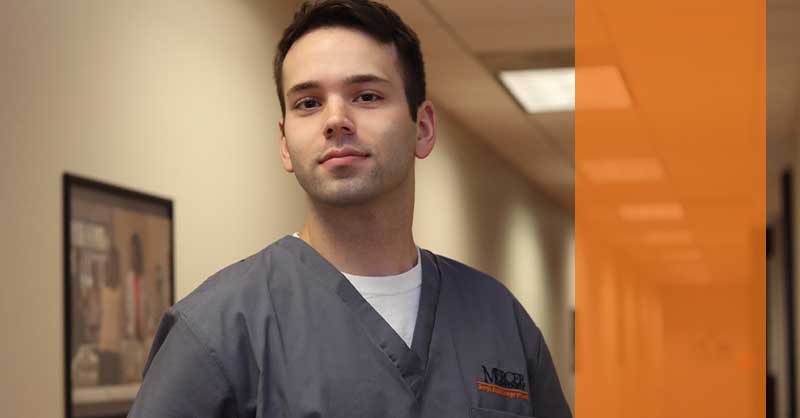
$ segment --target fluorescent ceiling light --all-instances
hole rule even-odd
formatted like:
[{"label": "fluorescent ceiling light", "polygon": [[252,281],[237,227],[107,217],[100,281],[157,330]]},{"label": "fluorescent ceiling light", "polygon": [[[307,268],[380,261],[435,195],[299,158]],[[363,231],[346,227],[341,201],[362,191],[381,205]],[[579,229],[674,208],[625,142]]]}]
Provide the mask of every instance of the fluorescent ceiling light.
[{"label": "fluorescent ceiling light", "polygon": [[701,261],[703,258],[702,252],[698,249],[693,248],[691,249],[678,249],[661,253],[661,259],[665,261],[676,262],[694,262]]},{"label": "fluorescent ceiling light", "polygon": [[712,277],[710,271],[705,263],[701,262],[692,262],[694,263],[671,264],[663,267],[662,271],[666,279],[674,283],[687,284],[704,284],[712,281]]},{"label": "fluorescent ceiling light", "polygon": [[693,240],[693,236],[691,232],[684,230],[676,230],[672,231],[655,231],[647,233],[644,238],[644,243],[652,245],[682,245],[691,244]]},{"label": "fluorescent ceiling light", "polygon": [[602,110],[623,109],[631,107],[631,99],[625,82],[619,69],[614,66],[596,66],[590,67],[580,66],[577,71],[581,93],[578,98],[578,106],[580,110]]},{"label": "fluorescent ceiling light", "polygon": [[563,68],[537,69],[505,71],[500,72],[499,79],[528,113],[538,113],[564,111],[573,111],[575,106],[575,68]]},{"label": "fluorescent ceiling light", "polygon": [[684,216],[684,211],[682,206],[677,203],[661,203],[657,204],[646,204],[624,205],[619,208],[619,214],[622,219],[629,222],[658,221],[675,221],[682,220]]},{"label": "fluorescent ceiling light", "polygon": [[[576,82],[576,69],[572,67],[556,68],[500,71],[499,79],[528,113],[539,113],[565,111],[574,111],[576,98],[575,90]],[[584,66],[577,69],[577,74],[580,80],[581,92],[579,98],[579,108],[586,110],[609,110],[630,108],[632,100],[621,72],[617,66],[604,65],[606,66]]]},{"label": "fluorescent ceiling light", "polygon": [[603,159],[584,161],[581,166],[589,180],[595,183],[631,183],[664,180],[665,174],[661,164],[658,160],[650,158],[633,158],[631,159]]}]

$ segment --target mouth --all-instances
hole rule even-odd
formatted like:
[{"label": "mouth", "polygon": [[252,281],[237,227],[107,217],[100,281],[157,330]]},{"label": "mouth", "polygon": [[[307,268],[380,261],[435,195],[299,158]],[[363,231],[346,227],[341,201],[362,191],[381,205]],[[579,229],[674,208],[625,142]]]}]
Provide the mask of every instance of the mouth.
[{"label": "mouth", "polygon": [[335,165],[347,165],[353,162],[364,159],[370,156],[370,154],[348,147],[343,148],[328,150],[319,160],[319,164],[328,166]]}]

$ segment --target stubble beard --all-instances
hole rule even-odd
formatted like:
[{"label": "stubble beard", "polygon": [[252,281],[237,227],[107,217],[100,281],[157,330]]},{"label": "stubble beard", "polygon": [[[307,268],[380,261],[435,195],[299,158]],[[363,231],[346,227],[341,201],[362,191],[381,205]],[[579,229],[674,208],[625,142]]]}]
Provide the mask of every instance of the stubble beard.
[{"label": "stubble beard", "polygon": [[341,207],[362,206],[374,201],[400,186],[408,176],[411,168],[410,164],[398,162],[390,167],[382,167],[374,161],[372,167],[368,170],[358,170],[354,167],[338,167],[332,174],[323,172],[324,168],[319,166],[307,167],[295,171],[297,181],[306,192],[312,201],[328,206]]}]

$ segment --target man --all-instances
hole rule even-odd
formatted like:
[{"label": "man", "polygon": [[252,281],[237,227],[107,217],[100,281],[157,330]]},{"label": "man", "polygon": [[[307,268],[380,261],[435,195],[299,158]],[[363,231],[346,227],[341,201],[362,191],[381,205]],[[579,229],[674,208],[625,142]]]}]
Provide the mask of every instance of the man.
[{"label": "man", "polygon": [[461,264],[416,247],[412,235],[415,158],[426,158],[436,141],[434,108],[425,98],[423,61],[416,35],[387,7],[364,0],[334,0],[302,6],[280,42],[275,62],[275,78],[283,116],[280,122],[280,159],[308,194],[308,216],[299,234],[283,238],[258,253],[217,273],[170,310],[162,321],[149,358],[142,387],[131,412],[131,417],[541,417],[571,417],[542,335],[513,296],[497,280]]}]

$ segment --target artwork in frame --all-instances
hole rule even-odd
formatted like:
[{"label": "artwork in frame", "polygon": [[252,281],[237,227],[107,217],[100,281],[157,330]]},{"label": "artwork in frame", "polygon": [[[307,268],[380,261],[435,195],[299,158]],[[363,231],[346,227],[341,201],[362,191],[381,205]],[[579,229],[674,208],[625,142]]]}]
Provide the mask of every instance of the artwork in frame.
[{"label": "artwork in frame", "polygon": [[174,298],[173,229],[172,202],[166,199],[65,173],[63,180],[64,206],[65,358],[66,418],[99,417],[125,417],[141,384],[143,368],[153,339],[163,313],[172,305]]}]

